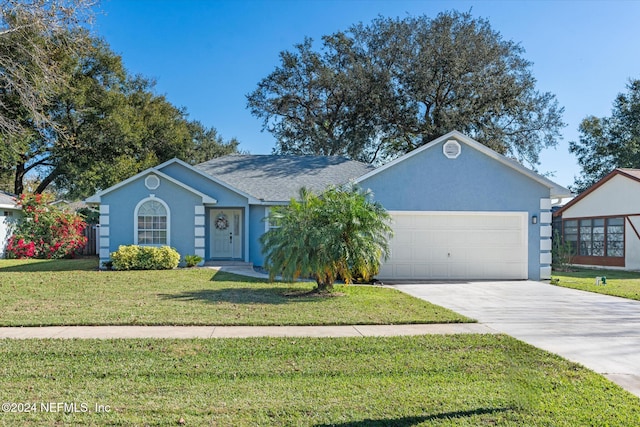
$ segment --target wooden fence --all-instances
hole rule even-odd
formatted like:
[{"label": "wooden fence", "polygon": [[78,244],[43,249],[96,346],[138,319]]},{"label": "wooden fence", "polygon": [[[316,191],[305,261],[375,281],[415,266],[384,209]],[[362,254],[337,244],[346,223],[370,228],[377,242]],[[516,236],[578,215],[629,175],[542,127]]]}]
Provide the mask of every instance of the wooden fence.
[{"label": "wooden fence", "polygon": [[86,245],[82,249],[78,251],[78,255],[87,256],[93,256],[97,255],[97,247],[99,230],[99,226],[94,224],[88,224],[84,231],[84,236],[87,237],[87,241]]}]

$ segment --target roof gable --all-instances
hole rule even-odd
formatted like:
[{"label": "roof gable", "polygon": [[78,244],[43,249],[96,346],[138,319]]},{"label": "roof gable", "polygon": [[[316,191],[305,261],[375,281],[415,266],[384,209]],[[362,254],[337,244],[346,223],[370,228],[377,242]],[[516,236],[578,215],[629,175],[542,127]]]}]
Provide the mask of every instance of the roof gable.
[{"label": "roof gable", "polygon": [[0,208],[11,209],[20,209],[16,203],[16,196],[12,194],[1,191],[0,192]]},{"label": "roof gable", "polygon": [[179,165],[192,172],[207,179],[208,180],[213,182],[228,190],[248,199],[250,203],[258,203],[258,200],[253,197],[252,195],[245,192],[216,177],[209,174],[200,169],[195,166],[191,165],[184,161],[177,158],[174,158],[159,165],[155,169],[161,170],[171,165]]},{"label": "roof gable", "polygon": [[634,180],[640,182],[640,169],[619,168],[615,169],[620,174],[624,176]]},{"label": "roof gable", "polygon": [[191,193],[201,197],[204,204],[216,204],[217,200],[199,191],[192,188],[155,168],[150,168],[112,186],[99,192],[85,200],[86,203],[93,204],[101,202],[101,197],[127,185],[141,178],[151,174],[155,174],[167,180]]},{"label": "roof gable", "polygon": [[604,177],[565,205],[554,213],[554,216],[561,216],[562,213],[579,203],[612,179],[617,176],[626,178],[634,182],[640,183],[640,169],[635,169],[617,168]]},{"label": "roof gable", "polygon": [[567,197],[571,196],[571,192],[567,189],[559,185],[545,177],[525,167],[518,162],[500,154],[489,148],[470,138],[458,131],[452,131],[376,169],[358,178],[355,183],[360,183],[390,168],[392,168],[417,155],[425,151],[439,147],[446,141],[452,139],[476,150],[523,175],[549,188],[551,193],[551,197],[556,198]]}]

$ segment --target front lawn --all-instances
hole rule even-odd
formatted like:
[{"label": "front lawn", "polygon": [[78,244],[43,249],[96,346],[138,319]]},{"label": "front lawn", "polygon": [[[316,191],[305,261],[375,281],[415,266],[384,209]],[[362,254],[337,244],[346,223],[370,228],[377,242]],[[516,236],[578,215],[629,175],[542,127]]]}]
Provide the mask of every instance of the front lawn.
[{"label": "front lawn", "polygon": [[376,286],[337,286],[335,291],[345,295],[332,297],[298,296],[294,294],[313,289],[312,283],[276,283],[243,277],[210,269],[180,269],[163,271],[96,272],[97,260],[85,260],[19,261],[0,260],[0,326],[89,325],[315,325],[439,323],[468,322],[472,320],[446,309],[412,297],[394,289]]},{"label": "front lawn", "polygon": [[[557,285],[565,287],[577,289],[636,300],[640,300],[640,273],[614,270],[603,270],[580,268],[573,268],[574,271],[566,272],[554,271],[551,277],[559,279]],[[606,277],[606,285],[596,285],[596,277],[602,277]]]},{"label": "front lawn", "polygon": [[640,400],[602,377],[578,365],[503,335],[457,335],[378,338],[280,338],[183,340],[0,340],[0,403],[14,403],[15,410],[22,409],[22,413],[4,411],[0,415],[0,426],[76,425],[241,426],[444,426],[640,426]]}]

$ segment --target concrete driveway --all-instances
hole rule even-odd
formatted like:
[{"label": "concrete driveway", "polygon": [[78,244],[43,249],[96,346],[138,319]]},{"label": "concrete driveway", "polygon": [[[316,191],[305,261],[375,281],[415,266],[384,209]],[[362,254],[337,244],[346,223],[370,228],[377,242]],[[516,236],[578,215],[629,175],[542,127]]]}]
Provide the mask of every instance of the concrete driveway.
[{"label": "concrete driveway", "polygon": [[540,282],[526,281],[508,282],[487,282],[404,284],[392,285],[397,289],[475,319],[494,329],[583,365],[602,375],[640,397],[640,302],[554,286]]}]

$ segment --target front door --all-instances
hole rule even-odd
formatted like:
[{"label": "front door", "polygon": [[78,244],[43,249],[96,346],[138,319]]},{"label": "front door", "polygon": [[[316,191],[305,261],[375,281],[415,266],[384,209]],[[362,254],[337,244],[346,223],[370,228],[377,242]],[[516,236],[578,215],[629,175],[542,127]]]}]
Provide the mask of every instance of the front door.
[{"label": "front door", "polygon": [[210,244],[211,250],[211,258],[216,259],[242,259],[242,219],[241,210],[237,209],[215,209],[210,211],[211,235],[211,240]]}]

